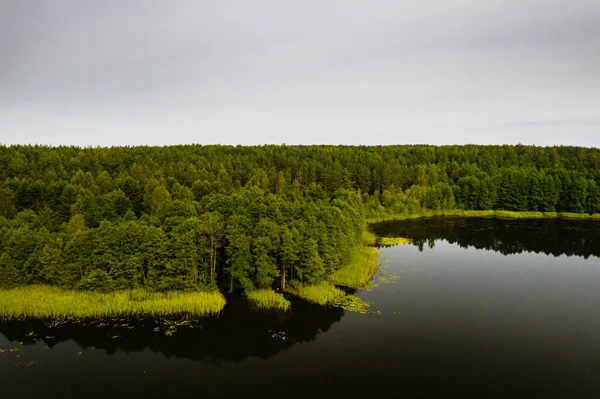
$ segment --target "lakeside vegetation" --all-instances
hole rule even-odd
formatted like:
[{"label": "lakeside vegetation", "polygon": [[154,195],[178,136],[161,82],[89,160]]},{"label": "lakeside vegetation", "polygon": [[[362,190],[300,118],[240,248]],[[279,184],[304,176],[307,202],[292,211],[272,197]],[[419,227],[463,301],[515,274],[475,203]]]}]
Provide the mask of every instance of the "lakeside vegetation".
[{"label": "lakeside vegetation", "polygon": [[378,241],[379,244],[384,246],[399,245],[410,243],[411,241],[410,239],[402,237],[380,237]]},{"label": "lakeside vegetation", "polygon": [[330,283],[320,283],[313,285],[303,285],[287,288],[288,292],[301,298],[309,302],[322,306],[329,306],[341,308],[348,311],[364,314],[368,313],[369,306],[370,304],[353,294],[348,294]]},{"label": "lakeside vegetation", "polygon": [[308,301],[323,306],[328,306],[333,304],[338,300],[346,295],[341,289],[337,288],[332,284],[324,282],[312,285],[299,285],[288,287],[287,290],[290,293]]},{"label": "lakeside vegetation", "polygon": [[376,245],[377,239],[377,235],[372,232],[368,230],[364,230],[366,231],[363,231],[362,240],[362,244],[366,246],[372,246]]},{"label": "lakeside vegetation", "polygon": [[247,294],[247,299],[251,307],[258,310],[268,310],[287,311],[291,309],[291,304],[282,294],[269,289],[259,290],[253,291]]},{"label": "lakeside vegetation", "polygon": [[334,285],[357,289],[364,287],[371,279],[379,267],[378,254],[378,250],[372,247],[360,246],[355,249],[351,255],[350,261],[343,266],[328,277],[327,280]]},{"label": "lakeside vegetation", "polygon": [[101,318],[127,316],[143,316],[156,317],[171,316],[198,317],[218,314],[225,305],[225,297],[219,292],[174,292],[164,293],[150,292],[146,290],[132,290],[104,293],[84,291],[64,290],[56,287],[44,286],[28,286],[10,289],[0,290],[0,319],[37,318],[72,319]]},{"label": "lakeside vegetation", "polygon": [[508,218],[559,218],[600,220],[600,149],[575,147],[491,146],[275,146],[197,146],[86,148],[0,145],[0,288],[7,289],[37,285],[58,287],[68,292],[103,294],[131,290],[151,293],[242,290],[258,304],[281,306],[268,290],[295,291],[305,296],[314,293],[318,302],[330,303],[336,285],[357,288],[367,282],[377,268],[375,251],[361,246],[378,244],[375,236],[367,231],[366,222],[436,216]]},{"label": "lakeside vegetation", "polygon": [[392,214],[375,217],[367,219],[367,223],[378,223],[388,221],[417,219],[435,217],[449,217],[472,218],[520,219],[559,219],[582,220],[596,220],[600,221],[600,213],[593,214],[581,213],[559,212],[542,212],[520,211],[488,210],[426,210],[412,214]]}]

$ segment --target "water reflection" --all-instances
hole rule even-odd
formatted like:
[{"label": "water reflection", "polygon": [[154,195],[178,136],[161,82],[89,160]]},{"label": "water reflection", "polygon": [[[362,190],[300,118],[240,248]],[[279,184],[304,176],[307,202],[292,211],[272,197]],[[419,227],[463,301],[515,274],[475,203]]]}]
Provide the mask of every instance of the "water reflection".
[{"label": "water reflection", "polygon": [[[293,299],[291,314],[268,314],[249,311],[239,297],[228,298],[228,305],[219,318],[204,319],[194,328],[178,328],[176,332],[151,320],[114,322],[110,325],[65,325],[50,327],[36,320],[0,324],[0,332],[13,342],[9,346],[0,334],[0,374],[3,378],[2,397],[106,398],[111,397],[182,397],[227,398],[259,393],[264,397],[366,396],[382,393],[411,397],[539,398],[597,398],[600,391],[600,318],[600,259],[596,223],[560,221],[515,221],[432,219],[375,226],[382,234],[411,237],[423,253],[410,244],[381,251],[383,263],[376,285],[359,293],[360,298],[373,304],[369,315],[345,315],[342,309],[321,308]],[[551,257],[532,253],[508,257],[476,249],[490,249],[506,254],[530,251],[578,257]],[[444,239],[470,249],[465,250],[438,240]]]},{"label": "water reflection", "polygon": [[326,331],[343,317],[344,311],[338,308],[326,308],[310,304],[295,298],[290,298],[294,311],[286,314],[276,313],[254,312],[247,309],[243,300],[238,297],[232,297],[219,317],[205,318],[189,326],[170,328],[155,320],[127,320],[97,321],[85,323],[58,324],[40,320],[26,320],[0,323],[0,331],[8,340],[26,345],[34,344],[40,341],[51,348],[59,343],[72,340],[83,349],[101,349],[110,355],[119,350],[127,353],[144,351],[146,349],[171,357],[185,358],[216,366],[224,362],[238,362],[250,357],[268,358],[288,349],[295,344],[312,341],[321,333]]},{"label": "water reflection", "polygon": [[478,249],[492,250],[506,255],[527,252],[542,253],[555,256],[565,255],[569,256],[600,257],[600,222],[590,221],[573,221],[556,219],[538,220],[510,220],[488,219],[442,218],[428,218],[415,220],[383,222],[372,226],[373,230],[379,235],[408,237],[421,251],[427,246],[433,249],[436,239],[442,239],[465,248],[472,247]]}]

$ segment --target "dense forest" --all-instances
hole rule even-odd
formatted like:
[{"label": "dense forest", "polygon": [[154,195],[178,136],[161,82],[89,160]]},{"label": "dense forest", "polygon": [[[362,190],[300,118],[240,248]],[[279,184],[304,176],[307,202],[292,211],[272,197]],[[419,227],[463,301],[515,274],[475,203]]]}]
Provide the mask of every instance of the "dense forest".
[{"label": "dense forest", "polygon": [[600,150],[594,148],[513,146],[284,146],[187,146],[90,148],[31,146],[0,146],[0,285],[7,287],[36,284],[105,291],[142,287],[157,290],[223,288],[241,288],[247,292],[257,288],[283,287],[291,282],[317,283],[346,263],[360,241],[368,218],[386,215],[405,215],[430,210],[460,209],[592,213],[600,212]]}]

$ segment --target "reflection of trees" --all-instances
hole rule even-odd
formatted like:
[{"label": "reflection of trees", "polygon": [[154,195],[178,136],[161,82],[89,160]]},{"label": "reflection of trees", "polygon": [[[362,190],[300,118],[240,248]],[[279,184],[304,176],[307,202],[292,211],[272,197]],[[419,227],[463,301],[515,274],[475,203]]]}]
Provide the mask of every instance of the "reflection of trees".
[{"label": "reflection of trees", "polygon": [[327,308],[309,304],[291,297],[294,311],[286,314],[252,312],[248,310],[241,299],[232,298],[220,316],[202,319],[194,328],[182,327],[171,335],[165,334],[165,327],[151,320],[137,321],[114,321],[103,325],[100,321],[92,323],[72,323],[49,327],[49,323],[39,320],[31,320],[7,322],[0,323],[0,333],[12,341],[31,343],[41,341],[51,347],[58,343],[73,340],[84,349],[90,348],[103,349],[110,355],[119,350],[126,352],[138,352],[149,349],[169,357],[174,356],[200,361],[213,365],[218,365],[226,360],[236,362],[251,357],[268,358],[288,349],[296,343],[313,341],[320,332],[325,332],[343,317],[344,311],[338,308]]},{"label": "reflection of trees", "polygon": [[379,223],[372,227],[378,235],[398,236],[411,238],[413,243],[422,251],[426,243],[432,248],[432,240],[442,239],[465,248],[471,247],[496,251],[505,255],[526,252],[543,253],[556,256],[565,255],[582,256],[586,258],[590,256],[600,257],[600,222],[590,221],[575,221],[556,219],[528,220],[470,219],[463,218],[432,218],[426,219]]}]

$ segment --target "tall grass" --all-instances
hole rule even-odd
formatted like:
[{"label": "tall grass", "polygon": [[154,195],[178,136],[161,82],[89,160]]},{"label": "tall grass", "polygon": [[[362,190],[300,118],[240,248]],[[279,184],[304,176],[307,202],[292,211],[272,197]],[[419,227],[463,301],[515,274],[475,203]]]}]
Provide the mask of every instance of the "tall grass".
[{"label": "tall grass", "polygon": [[345,296],[345,293],[331,284],[324,283],[313,285],[303,285],[287,288],[287,291],[310,302],[323,306],[332,305],[339,299]]},{"label": "tall grass", "polygon": [[369,306],[370,304],[355,295],[347,294],[331,284],[325,283],[320,283],[322,284],[300,286],[288,289],[288,291],[310,302],[323,306],[327,306],[338,307],[348,311],[364,314],[368,313]]},{"label": "tall grass", "polygon": [[374,233],[365,229],[363,232],[362,237],[362,241],[363,245],[372,246],[376,245],[377,237]]},{"label": "tall grass", "polygon": [[390,215],[374,217],[368,219],[368,223],[375,223],[394,220],[402,220],[441,216],[452,217],[496,218],[505,219],[566,219],[589,220],[600,220],[600,214],[593,215],[582,213],[550,212],[522,212],[498,210],[449,210],[433,211],[429,210],[413,214],[408,214]]},{"label": "tall grass", "polygon": [[260,310],[270,310],[287,311],[291,308],[291,303],[286,299],[285,299],[281,293],[278,293],[268,289],[259,290],[253,291],[247,294],[248,301],[253,308]]},{"label": "tall grass", "polygon": [[344,265],[338,270],[328,277],[328,281],[332,284],[357,289],[364,287],[371,279],[379,267],[378,256],[378,250],[372,247],[359,246],[352,253],[350,262]]},{"label": "tall grass", "polygon": [[176,292],[160,293],[143,290],[136,290],[118,291],[111,293],[103,293],[76,291],[68,291],[48,286],[27,286],[5,290],[0,290],[0,319],[23,318],[36,318],[77,319],[125,316],[147,316],[151,317],[181,314],[191,316],[205,316],[219,313],[225,305],[225,298],[220,292]]}]

